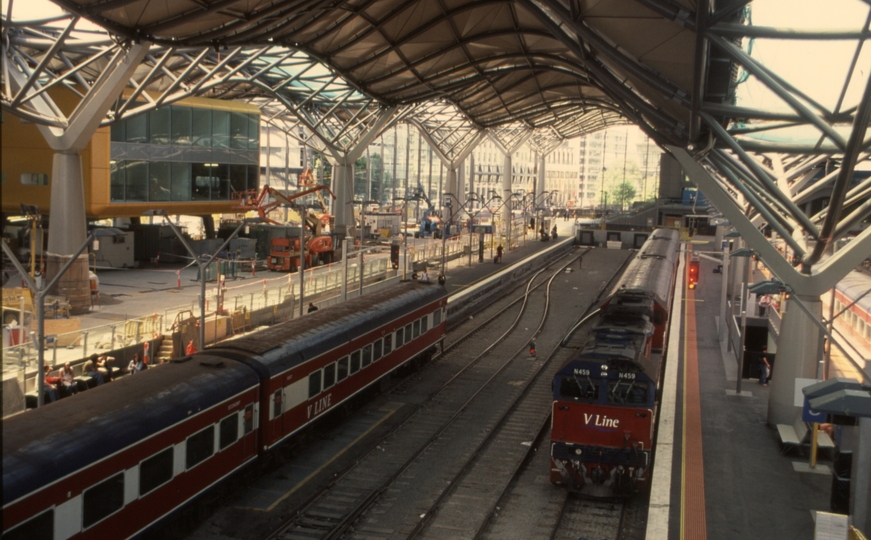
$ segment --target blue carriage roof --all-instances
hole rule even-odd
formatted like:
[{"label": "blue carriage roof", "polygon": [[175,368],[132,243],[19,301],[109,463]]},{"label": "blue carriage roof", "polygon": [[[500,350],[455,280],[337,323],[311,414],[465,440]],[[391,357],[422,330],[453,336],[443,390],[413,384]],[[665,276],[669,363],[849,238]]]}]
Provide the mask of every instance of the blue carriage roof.
[{"label": "blue carriage roof", "polygon": [[173,362],[156,366],[135,375],[125,377],[45,406],[3,420],[3,500],[5,505],[32,491],[35,487],[49,484],[117,452],[259,384],[256,374],[246,365],[200,353],[182,362]]},{"label": "blue carriage roof", "polygon": [[434,302],[446,295],[445,289],[439,285],[415,281],[399,282],[389,287],[307,315],[222,344],[219,349],[210,349],[216,354],[228,354],[243,361],[250,362],[264,376],[274,376],[381,326],[397,317]]}]

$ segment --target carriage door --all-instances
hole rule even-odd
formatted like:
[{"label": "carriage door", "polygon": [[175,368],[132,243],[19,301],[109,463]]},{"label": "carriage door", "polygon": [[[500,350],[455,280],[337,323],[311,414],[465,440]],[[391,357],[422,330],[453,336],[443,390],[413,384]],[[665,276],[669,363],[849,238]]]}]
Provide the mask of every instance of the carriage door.
[{"label": "carriage door", "polygon": [[257,452],[256,443],[257,445],[256,437],[254,433],[254,417],[255,413],[254,408],[254,404],[250,404],[244,409],[242,423],[243,455],[248,456]]},{"label": "carriage door", "polygon": [[273,413],[272,434],[273,441],[279,438],[284,434],[283,399],[283,389],[278,389],[273,393],[272,402]]}]

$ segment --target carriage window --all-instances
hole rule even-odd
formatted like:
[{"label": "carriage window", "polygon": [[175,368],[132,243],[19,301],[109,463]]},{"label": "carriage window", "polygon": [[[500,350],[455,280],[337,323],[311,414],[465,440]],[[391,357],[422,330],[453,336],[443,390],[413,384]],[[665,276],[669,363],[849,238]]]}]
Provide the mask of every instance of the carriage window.
[{"label": "carriage window", "polygon": [[174,449],[171,447],[141,462],[139,469],[140,476],[139,481],[139,493],[142,497],[156,488],[172,479],[173,475],[173,461]]},{"label": "carriage window", "polygon": [[360,352],[361,351],[357,350],[350,355],[351,362],[350,363],[350,373],[353,374],[360,370]]},{"label": "carriage window", "polygon": [[234,413],[221,420],[219,427],[219,447],[222,450],[237,441],[238,435],[238,413]]},{"label": "carriage window", "polygon": [[382,356],[382,340],[380,339],[373,342],[373,362],[379,360]]},{"label": "carriage window", "polygon": [[93,525],[119,510],[124,506],[124,473],[120,473],[94,486],[83,493],[83,528],[87,528]]},{"label": "carriage window", "polygon": [[413,339],[412,332],[412,324],[409,324],[405,326],[405,333],[406,343],[408,343]]},{"label": "carriage window", "polygon": [[210,426],[187,439],[186,450],[186,468],[190,469],[211,456],[214,451],[214,426]]},{"label": "carriage window", "polygon": [[403,328],[399,328],[396,332],[396,349],[400,348],[403,344],[404,333],[404,329]]},{"label": "carriage window", "polygon": [[386,355],[390,353],[392,349],[392,334],[389,334],[383,338],[384,343],[383,350],[383,354]]},{"label": "carriage window", "polygon": [[586,377],[562,377],[560,384],[560,396],[569,399],[581,399],[597,401],[599,396],[599,381]]},{"label": "carriage window", "polygon": [[331,387],[335,384],[336,367],[336,363],[332,363],[324,367],[323,374],[323,388],[326,389]]},{"label": "carriage window", "polygon": [[437,326],[440,324],[441,320],[441,310],[440,308],[433,312],[433,326]]},{"label": "carriage window", "polygon": [[317,395],[321,390],[321,372],[322,371],[318,370],[310,374],[309,379],[309,392],[308,397],[311,398]]},{"label": "carriage window", "polygon": [[413,335],[412,333],[413,338],[417,338],[420,334],[420,329],[421,327],[420,320],[416,320],[413,324]]},{"label": "carriage window", "polygon": [[370,344],[363,347],[362,352],[362,367],[366,367],[371,364],[372,354],[372,345]]},{"label": "carriage window", "polygon": [[15,528],[4,533],[2,537],[3,540],[30,540],[38,538],[53,538],[54,530],[54,510],[50,509],[21,524]]},{"label": "carriage window", "polygon": [[607,400],[609,403],[630,404],[644,404],[648,403],[648,383],[623,379],[625,380],[611,381],[608,382],[608,389]]},{"label": "carriage window", "polygon": [[342,358],[338,362],[337,378],[337,382],[344,380],[348,375],[349,364],[349,360],[347,356]]},{"label": "carriage window", "polygon": [[427,332],[428,328],[428,320],[429,318],[430,317],[426,316],[421,319],[421,334],[423,334]]}]

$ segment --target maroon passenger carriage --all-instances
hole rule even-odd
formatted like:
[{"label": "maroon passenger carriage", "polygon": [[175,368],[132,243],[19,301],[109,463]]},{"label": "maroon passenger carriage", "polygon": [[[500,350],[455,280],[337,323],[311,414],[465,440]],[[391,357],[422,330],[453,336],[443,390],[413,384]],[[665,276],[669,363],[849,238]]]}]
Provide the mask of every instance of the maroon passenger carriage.
[{"label": "maroon passenger carriage", "polygon": [[445,289],[434,284],[405,282],[211,348],[3,421],[3,540],[126,538],[142,533],[306,425],[406,363],[430,353],[445,334]]},{"label": "maroon passenger carriage", "polygon": [[657,229],[648,239],[600,309],[599,317],[581,349],[557,373],[554,380],[551,443],[551,482],[590,496],[622,496],[630,494],[649,477],[661,372],[661,351],[665,341],[678,258],[679,233],[672,229]]}]

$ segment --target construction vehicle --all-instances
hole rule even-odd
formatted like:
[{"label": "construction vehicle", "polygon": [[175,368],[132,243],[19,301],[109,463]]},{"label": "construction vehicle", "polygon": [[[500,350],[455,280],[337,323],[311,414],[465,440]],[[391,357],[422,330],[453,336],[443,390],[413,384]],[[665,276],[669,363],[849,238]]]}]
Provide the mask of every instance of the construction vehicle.
[{"label": "construction vehicle", "polygon": [[[306,268],[334,261],[335,242],[332,235],[324,233],[324,228],[330,221],[327,207],[320,190],[326,190],[336,199],[327,186],[317,186],[292,195],[286,195],[268,185],[263,187],[255,198],[250,191],[242,203],[235,205],[233,209],[245,211],[257,211],[261,219],[275,225],[283,225],[268,216],[269,212],[280,206],[297,206],[302,220],[301,227],[309,228],[309,233],[306,237],[304,253]],[[273,237],[270,242],[267,268],[273,271],[296,272],[300,265],[300,235],[290,232],[284,236]],[[316,192],[323,212],[318,216],[291,201]],[[272,197],[274,201],[266,202],[267,195]]]},{"label": "construction vehicle", "polygon": [[441,220],[435,207],[427,196],[425,191],[420,184],[413,192],[412,198],[419,201],[422,200],[427,203],[427,208],[423,213],[419,222],[419,230],[414,234],[415,238],[428,237],[441,238],[442,234],[441,225]]}]

